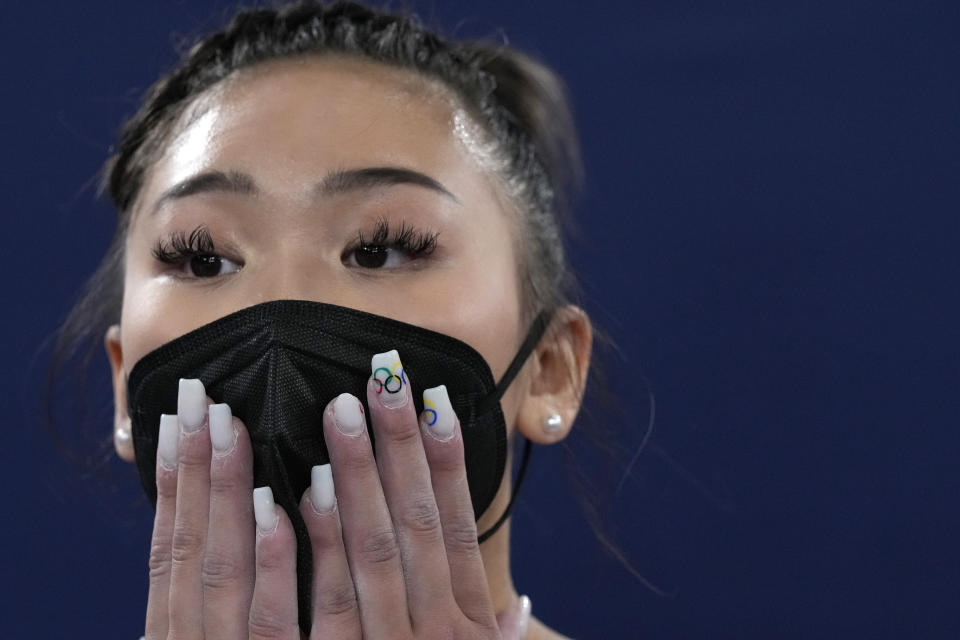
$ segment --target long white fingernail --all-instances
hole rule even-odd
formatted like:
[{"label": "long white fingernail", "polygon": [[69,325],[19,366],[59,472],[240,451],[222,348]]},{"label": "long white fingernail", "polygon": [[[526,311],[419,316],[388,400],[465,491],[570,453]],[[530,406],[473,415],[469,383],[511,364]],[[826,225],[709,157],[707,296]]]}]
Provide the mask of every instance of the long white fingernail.
[{"label": "long white fingernail", "polygon": [[407,378],[397,350],[392,350],[387,352],[374,355],[371,362],[372,376],[377,385],[377,398],[384,407],[392,409],[402,407],[408,403],[407,384]]},{"label": "long white fingernail", "polygon": [[179,380],[178,401],[178,418],[186,433],[197,431],[203,426],[207,416],[207,406],[205,389],[200,379],[184,379]]},{"label": "long white fingernail", "polygon": [[176,469],[178,465],[178,449],[179,429],[177,415],[162,414],[160,418],[160,422],[158,438],[158,452],[161,465],[168,470]]},{"label": "long white fingernail", "polygon": [[276,508],[272,491],[269,486],[265,486],[254,489],[253,495],[255,518],[259,532],[263,535],[271,535],[276,529],[278,524],[279,518],[276,512]]},{"label": "long white fingernail", "polygon": [[366,429],[366,423],[362,406],[356,397],[348,393],[342,393],[334,400],[333,407],[334,420],[339,431],[345,435],[353,437],[361,435]]},{"label": "long white fingernail", "polygon": [[336,501],[331,468],[330,464],[312,466],[311,472],[311,489],[310,496],[311,502],[315,511],[320,514],[326,514],[333,511]]},{"label": "long white fingernail", "polygon": [[520,609],[518,627],[518,636],[521,640],[526,637],[531,617],[532,607],[532,603],[529,597],[525,595],[520,596],[519,609]]},{"label": "long white fingernail", "polygon": [[445,384],[434,388],[428,389],[423,392],[424,410],[421,419],[425,431],[434,438],[441,441],[447,441],[452,438],[455,426],[455,416]]},{"label": "long white fingernail", "polygon": [[210,437],[214,455],[223,456],[233,450],[237,439],[237,435],[233,426],[231,408],[225,403],[213,404],[208,406]]}]

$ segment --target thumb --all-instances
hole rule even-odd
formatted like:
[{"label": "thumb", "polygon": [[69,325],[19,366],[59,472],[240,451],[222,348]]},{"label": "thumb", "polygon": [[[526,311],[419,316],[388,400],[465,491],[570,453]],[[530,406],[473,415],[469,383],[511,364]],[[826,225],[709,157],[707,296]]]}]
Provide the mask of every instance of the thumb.
[{"label": "thumb", "polygon": [[496,616],[499,629],[503,640],[522,640],[526,636],[531,616],[532,604],[530,598],[525,595],[519,597],[517,603],[512,607],[503,611]]}]

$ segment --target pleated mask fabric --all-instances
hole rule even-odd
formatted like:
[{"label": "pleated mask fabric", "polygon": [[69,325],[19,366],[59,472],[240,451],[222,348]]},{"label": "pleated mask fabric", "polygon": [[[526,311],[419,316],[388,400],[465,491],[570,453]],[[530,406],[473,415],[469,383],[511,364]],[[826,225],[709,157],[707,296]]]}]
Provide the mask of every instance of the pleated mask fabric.
[{"label": "pleated mask fabric", "polygon": [[409,378],[418,415],[423,409],[421,390],[444,384],[461,425],[468,482],[476,518],[488,508],[502,480],[507,456],[507,429],[499,400],[544,332],[549,314],[540,314],[499,385],[495,383],[489,365],[476,350],[456,338],[390,318],[332,304],[301,300],[279,300],[252,305],[198,328],[163,345],[138,360],[127,379],[127,396],[137,468],[142,485],[152,504],[156,505],[156,460],[160,415],[176,413],[179,378],[199,378],[214,402],[225,402],[249,430],[254,460],[254,486],[271,486],[275,499],[291,518],[297,539],[298,598],[301,628],[308,634],[310,626],[312,559],[309,537],[298,507],[300,497],[310,484],[311,467],[329,462],[322,431],[322,412],[330,400],[347,391],[362,401],[367,416],[366,388],[372,355],[397,349],[403,369],[395,373]]}]

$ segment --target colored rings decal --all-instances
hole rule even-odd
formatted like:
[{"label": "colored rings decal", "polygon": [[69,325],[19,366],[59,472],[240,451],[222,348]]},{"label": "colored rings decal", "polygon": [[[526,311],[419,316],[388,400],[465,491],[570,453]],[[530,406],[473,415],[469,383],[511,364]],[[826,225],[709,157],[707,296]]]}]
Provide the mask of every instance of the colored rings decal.
[{"label": "colored rings decal", "polygon": [[[433,426],[437,421],[438,416],[435,405],[429,400],[425,398],[424,403],[425,406],[424,415],[428,417],[428,426]],[[432,413],[432,417],[427,415]]]},{"label": "colored rings decal", "polygon": [[405,372],[400,361],[393,364],[392,370],[385,367],[380,367],[375,370],[373,376],[374,380],[378,383],[377,393],[379,394],[384,390],[391,394],[398,393],[406,382]]}]

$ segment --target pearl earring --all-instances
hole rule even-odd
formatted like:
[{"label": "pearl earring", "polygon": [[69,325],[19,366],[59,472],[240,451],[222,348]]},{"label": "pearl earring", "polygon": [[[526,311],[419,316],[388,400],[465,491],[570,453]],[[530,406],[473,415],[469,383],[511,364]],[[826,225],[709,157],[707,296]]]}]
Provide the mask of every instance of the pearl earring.
[{"label": "pearl earring", "polygon": [[124,445],[128,444],[131,439],[131,435],[129,430],[125,427],[118,427],[115,432],[115,439],[116,443],[120,445]]},{"label": "pearl earring", "polygon": [[563,425],[563,418],[557,413],[552,413],[543,420],[545,430],[549,433],[553,433],[561,429]]}]

